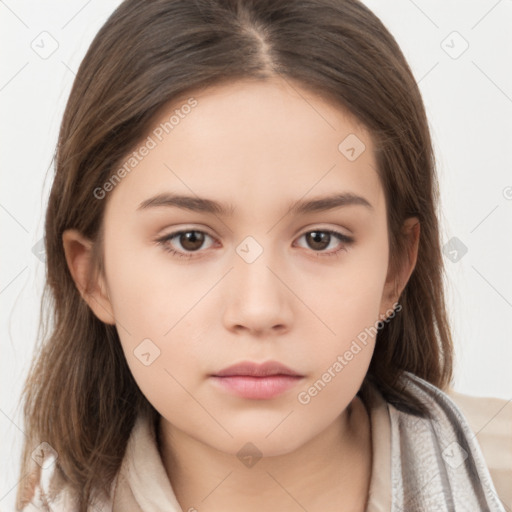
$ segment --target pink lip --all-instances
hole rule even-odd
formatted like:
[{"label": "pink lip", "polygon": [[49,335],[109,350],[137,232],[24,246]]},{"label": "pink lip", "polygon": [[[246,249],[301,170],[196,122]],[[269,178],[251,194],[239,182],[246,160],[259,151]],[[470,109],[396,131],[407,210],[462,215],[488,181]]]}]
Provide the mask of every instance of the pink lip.
[{"label": "pink lip", "polygon": [[228,367],[214,374],[214,376],[222,377],[233,376],[241,376],[264,377],[278,375],[298,376],[302,377],[302,375],[276,361],[269,361],[262,363],[256,363],[249,361],[245,361]]},{"label": "pink lip", "polygon": [[262,364],[248,362],[243,362],[229,367],[211,376],[214,382],[218,383],[222,388],[241,397],[251,399],[269,399],[277,396],[297,384],[304,376],[277,362],[270,361]]}]

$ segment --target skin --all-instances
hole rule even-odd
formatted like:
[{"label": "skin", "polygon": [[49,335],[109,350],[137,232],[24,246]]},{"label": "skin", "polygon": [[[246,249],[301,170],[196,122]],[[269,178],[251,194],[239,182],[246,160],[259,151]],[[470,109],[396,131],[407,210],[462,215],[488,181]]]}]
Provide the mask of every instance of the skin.
[{"label": "skin", "polygon": [[[371,475],[371,439],[368,412],[356,394],[368,369],[374,347],[374,338],[307,404],[300,404],[297,393],[308,390],[349,347],[358,334],[390,314],[416,263],[419,232],[418,219],[408,219],[403,226],[410,248],[398,275],[388,273],[389,255],[385,197],[376,169],[371,138],[362,126],[344,111],[296,84],[277,78],[267,82],[242,81],[204,90],[193,96],[199,103],[106,197],[104,257],[105,273],[87,285],[92,243],[75,230],[65,231],[63,241],[68,265],[79,290],[98,318],[117,327],[122,347],[138,386],[161,415],[159,430],[162,460],[182,510],[311,510],[364,511]],[[244,399],[230,394],[214,385],[209,375],[245,359],[258,362],[277,360],[305,376],[295,387],[269,400]],[[166,206],[136,210],[141,202],[164,191],[210,198],[235,207],[236,215],[223,216]],[[351,205],[304,215],[287,214],[290,204],[334,193],[349,192],[365,198],[373,206]],[[202,245],[177,236],[166,245],[193,256],[189,259],[173,256],[154,240],[182,229],[200,230],[207,234]],[[354,162],[337,149],[348,134],[355,134],[367,148]],[[250,264],[235,251],[248,235],[254,238],[264,252]],[[143,365],[133,350],[148,337],[161,353],[149,366]],[[331,228],[353,238],[349,245],[327,235],[321,248],[306,234]],[[263,458],[249,468],[236,455],[248,441],[256,446]],[[167,119],[182,102],[165,109],[155,124]]]}]

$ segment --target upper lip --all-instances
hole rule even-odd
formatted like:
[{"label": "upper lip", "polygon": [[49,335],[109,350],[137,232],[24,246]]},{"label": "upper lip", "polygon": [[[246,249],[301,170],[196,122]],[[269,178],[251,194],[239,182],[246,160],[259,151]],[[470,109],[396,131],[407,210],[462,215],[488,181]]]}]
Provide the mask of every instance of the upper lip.
[{"label": "upper lip", "polygon": [[278,375],[303,376],[295,371],[276,361],[269,361],[262,363],[257,363],[249,361],[243,361],[245,362],[238,363],[228,367],[214,374],[213,376],[223,377],[230,376],[251,376],[260,377]]}]

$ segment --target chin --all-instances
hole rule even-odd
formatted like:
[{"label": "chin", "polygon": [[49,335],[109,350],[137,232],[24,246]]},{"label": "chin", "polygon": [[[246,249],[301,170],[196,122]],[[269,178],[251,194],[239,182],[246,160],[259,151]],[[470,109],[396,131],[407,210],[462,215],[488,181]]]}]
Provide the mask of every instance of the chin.
[{"label": "chin", "polygon": [[309,437],[303,435],[305,433],[298,433],[294,436],[290,435],[289,431],[278,434],[277,431],[269,435],[269,431],[266,426],[262,426],[261,431],[257,430],[254,425],[252,425],[244,430],[236,432],[231,431],[234,437],[233,439],[225,440],[214,447],[224,453],[235,456],[241,460],[247,457],[274,457],[288,454],[296,450],[309,441]]}]

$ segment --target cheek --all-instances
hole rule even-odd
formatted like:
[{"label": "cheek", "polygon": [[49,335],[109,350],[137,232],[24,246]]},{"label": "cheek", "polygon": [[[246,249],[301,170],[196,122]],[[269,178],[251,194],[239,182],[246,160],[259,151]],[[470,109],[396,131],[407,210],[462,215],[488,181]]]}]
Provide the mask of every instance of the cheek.
[{"label": "cheek", "polygon": [[347,255],[346,259],[341,261],[339,267],[332,271],[328,278],[314,283],[316,290],[308,296],[314,298],[316,311],[321,312],[321,316],[329,329],[324,329],[326,340],[332,339],[333,346],[340,348],[379,320],[379,314],[384,286],[386,280],[388,263],[387,252],[387,247],[376,243],[363,249],[357,249]]},{"label": "cheek", "polygon": [[314,345],[304,346],[304,356],[308,356],[313,371],[296,396],[298,406],[304,414],[321,418],[325,422],[332,421],[350,402],[358,391],[368,371],[375,345],[375,340],[379,326],[379,309],[382,290],[382,273],[376,266],[373,272],[353,273],[340,277],[331,291],[322,295],[322,302],[316,305],[323,313],[323,317],[328,328],[321,327],[317,332]]},{"label": "cheek", "polygon": [[331,400],[335,401],[348,399],[356,393],[365,376],[372,357],[377,333],[381,326],[379,313],[388,264],[386,239],[375,237],[371,243],[353,251],[331,274],[330,278],[314,282],[315,290],[311,290],[312,308],[319,313],[322,323],[316,322],[318,326],[315,337],[315,351],[305,345],[304,349],[314,363],[315,372],[307,384],[313,387],[310,394],[306,388],[305,399],[318,404],[319,410]]},{"label": "cheek", "polygon": [[[166,253],[162,247],[138,240],[128,232],[122,232],[106,251],[106,271],[109,278],[109,287],[111,291],[111,299],[116,321],[122,325],[136,337],[165,337],[177,324],[181,325],[181,320],[212,284],[198,279],[193,265],[179,264],[173,263],[172,256]],[[131,250],[124,249],[131,246]]]},{"label": "cheek", "polygon": [[109,293],[116,321],[116,327],[127,363],[139,387],[152,403],[180,401],[186,398],[178,383],[185,385],[188,377],[198,371],[197,344],[206,336],[207,322],[198,325],[195,309],[201,310],[200,298],[212,285],[199,282],[192,272],[192,266],[172,266],[165,256],[153,257],[158,248],[147,248],[128,251],[123,249],[131,243],[118,239],[106,248],[105,266],[108,277]]}]

